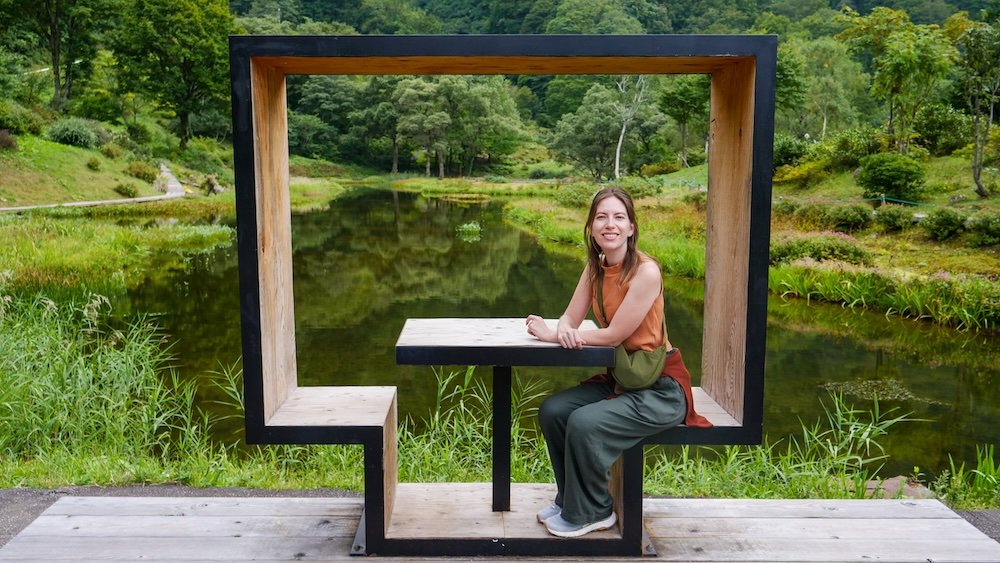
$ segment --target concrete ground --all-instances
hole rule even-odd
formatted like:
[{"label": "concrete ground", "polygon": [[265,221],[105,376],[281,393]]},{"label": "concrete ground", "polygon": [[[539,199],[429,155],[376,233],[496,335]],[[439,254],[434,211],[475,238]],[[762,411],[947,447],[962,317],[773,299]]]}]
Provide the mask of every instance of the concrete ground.
[{"label": "concrete ground", "polygon": [[[297,490],[270,490],[235,488],[212,488],[200,489],[176,485],[157,485],[151,486],[101,487],[88,486],[53,489],[0,489],[0,546],[7,543],[59,498],[65,496],[129,496],[160,497],[358,497],[356,493],[335,489]],[[977,511],[955,511],[962,517],[994,540],[1000,542],[1000,510],[981,510]]]}]

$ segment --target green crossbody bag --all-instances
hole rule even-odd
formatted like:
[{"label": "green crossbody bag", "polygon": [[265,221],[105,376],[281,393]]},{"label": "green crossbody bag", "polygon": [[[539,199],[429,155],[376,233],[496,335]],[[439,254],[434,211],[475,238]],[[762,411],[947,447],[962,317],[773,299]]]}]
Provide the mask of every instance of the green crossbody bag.
[{"label": "green crossbody bag", "polygon": [[[667,356],[666,344],[664,344],[652,351],[638,350],[634,352],[627,352],[623,344],[619,344],[615,349],[615,367],[608,370],[617,383],[627,390],[645,389],[653,385],[661,375]],[[603,276],[599,275],[597,281],[597,299],[603,323],[606,328],[610,324],[604,309],[602,287]],[[666,333],[666,326],[664,318],[664,336]]]}]

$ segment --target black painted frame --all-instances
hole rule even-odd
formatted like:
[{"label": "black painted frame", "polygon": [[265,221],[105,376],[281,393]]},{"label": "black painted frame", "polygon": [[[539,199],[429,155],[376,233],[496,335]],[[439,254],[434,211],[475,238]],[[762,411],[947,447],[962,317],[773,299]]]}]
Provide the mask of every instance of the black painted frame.
[{"label": "black painted frame", "polygon": [[[402,61],[414,57],[598,57],[620,57],[640,60],[645,57],[718,57],[722,67],[732,58],[753,58],[755,62],[747,302],[742,427],[704,429],[680,427],[651,438],[645,443],[738,444],[759,444],[762,434],[764,369],[771,178],[777,37],[756,35],[527,36],[463,35],[453,36],[230,36],[230,58],[240,295],[244,381],[246,438],[249,443],[360,443],[365,445],[367,512],[372,512],[368,495],[381,461],[380,433],[359,428],[276,428],[265,425],[262,353],[260,275],[257,242],[257,212],[251,71],[251,61],[256,57],[289,58],[330,57],[390,57]],[[564,540],[418,540],[392,541],[369,537],[368,553],[443,555],[642,555],[639,540],[633,536],[641,533],[641,524],[627,528],[622,541]],[[625,493],[626,519],[641,518],[642,445],[625,453]],[[438,74],[476,74],[472,72],[443,71]],[[369,535],[375,522],[367,521]]]}]

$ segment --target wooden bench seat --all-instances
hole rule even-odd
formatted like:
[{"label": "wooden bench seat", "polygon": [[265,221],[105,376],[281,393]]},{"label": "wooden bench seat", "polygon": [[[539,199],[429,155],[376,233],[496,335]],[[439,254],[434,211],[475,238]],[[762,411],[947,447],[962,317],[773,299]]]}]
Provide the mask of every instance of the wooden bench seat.
[{"label": "wooden bench seat", "polygon": [[314,426],[359,427],[388,426],[387,417],[391,414],[394,420],[396,413],[396,386],[311,386],[294,388],[266,422],[266,426]]},{"label": "wooden bench seat", "polygon": [[391,518],[398,481],[397,432],[397,388],[393,386],[294,386],[286,390],[285,397],[263,424],[267,443],[322,444],[361,444],[364,448],[364,483],[365,509],[352,552],[363,554],[382,543]]}]

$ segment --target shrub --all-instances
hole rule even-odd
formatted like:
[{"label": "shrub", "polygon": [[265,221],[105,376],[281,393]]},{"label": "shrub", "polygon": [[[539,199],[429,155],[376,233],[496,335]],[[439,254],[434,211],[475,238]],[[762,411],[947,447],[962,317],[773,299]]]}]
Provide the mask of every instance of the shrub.
[{"label": "shrub", "polygon": [[101,153],[106,157],[110,159],[115,159],[121,156],[123,152],[123,150],[121,146],[113,142],[108,142],[101,146],[100,149]]},{"label": "shrub", "polygon": [[133,184],[120,182],[115,186],[114,191],[119,194],[125,197],[130,198],[135,198],[138,194],[138,190]]},{"label": "shrub", "polygon": [[825,212],[823,216],[823,221],[826,226],[840,231],[851,232],[865,228],[870,225],[872,218],[872,209],[867,206],[859,204],[842,206],[833,206],[826,208]]},{"label": "shrub", "polygon": [[939,208],[930,212],[920,223],[921,227],[925,230],[932,239],[940,241],[945,240],[954,236],[963,229],[966,218],[962,213],[950,208]]},{"label": "shrub", "polygon": [[802,258],[809,257],[817,261],[834,260],[863,265],[870,265],[872,260],[871,254],[857,245],[852,238],[845,235],[818,235],[773,242],[770,251],[770,261],[771,265],[790,262]]},{"label": "shrub", "polygon": [[159,169],[154,165],[144,161],[134,160],[128,164],[126,171],[127,174],[151,184],[154,182],[159,175]]},{"label": "shrub", "polygon": [[917,112],[913,124],[914,130],[919,136],[915,142],[928,150],[931,155],[938,156],[947,155],[964,146],[969,142],[972,132],[972,117],[943,104],[936,103],[924,106]]},{"label": "shrub", "polygon": [[595,193],[598,189],[593,183],[587,182],[576,182],[572,183],[559,185],[554,197],[555,201],[559,204],[567,207],[584,208],[589,206]]},{"label": "shrub", "polygon": [[828,174],[827,169],[829,165],[828,161],[824,160],[811,160],[796,166],[783,165],[776,172],[773,179],[775,183],[790,183],[802,188],[809,187],[816,184],[826,178]]},{"label": "shrub", "polygon": [[971,244],[977,247],[994,245],[1000,243],[1000,213],[993,213],[991,214],[983,214],[972,218],[969,225],[969,229],[974,235]]},{"label": "shrub", "polygon": [[801,206],[800,204],[792,200],[777,200],[772,202],[772,213],[785,217],[792,216]]},{"label": "shrub", "polygon": [[87,168],[94,171],[99,171],[101,168],[101,161],[96,157],[91,157],[86,164]]},{"label": "shrub", "polygon": [[137,122],[128,122],[126,125],[126,129],[129,140],[138,145],[144,145],[149,143],[152,139],[152,135],[148,128],[142,124]]},{"label": "shrub", "polygon": [[692,206],[701,211],[704,211],[707,207],[707,191],[698,190],[687,194],[682,197],[683,202]]},{"label": "shrub", "polygon": [[798,207],[792,214],[793,218],[797,221],[808,227],[825,227],[826,205],[822,204],[807,204]]},{"label": "shrub", "polygon": [[533,179],[548,179],[565,177],[569,172],[568,168],[552,165],[539,164],[529,168],[528,173],[528,178]]},{"label": "shrub", "polygon": [[700,165],[705,163],[707,159],[707,154],[703,150],[697,149],[689,149],[686,153],[687,161],[688,165],[692,167]]},{"label": "shrub", "polygon": [[779,167],[785,165],[794,166],[800,162],[809,151],[809,142],[794,136],[779,133],[775,136],[773,152],[773,166],[775,170]]},{"label": "shrub", "polygon": [[863,126],[845,130],[832,137],[829,141],[829,155],[832,165],[845,168],[853,168],[859,165],[864,157],[879,153],[883,146],[883,135],[880,130],[869,126]]},{"label": "shrub", "polygon": [[0,129],[0,150],[16,151],[18,147],[16,139],[9,130],[5,129]]},{"label": "shrub", "polygon": [[508,183],[509,180],[504,176],[498,175],[489,174],[484,177],[485,182],[498,183]]},{"label": "shrub", "polygon": [[615,182],[627,191],[631,197],[635,200],[646,197],[654,196],[659,193],[661,185],[653,181],[640,177],[629,176],[621,178]]},{"label": "shrub", "polygon": [[880,153],[862,158],[862,170],[857,176],[856,181],[863,189],[863,196],[867,198],[878,198],[883,194],[888,197],[900,200],[913,200],[918,198],[924,182],[925,174],[924,168],[921,164],[909,157],[895,153]]},{"label": "shrub", "polygon": [[0,100],[0,129],[7,129],[13,134],[37,134],[41,133],[43,126],[43,120],[39,115],[32,111],[25,108],[13,100]]},{"label": "shrub", "polygon": [[652,176],[668,174],[678,171],[681,167],[681,163],[676,160],[671,161],[663,161],[655,163],[644,164],[640,169],[640,174],[644,177],[652,177]]},{"label": "shrub", "polygon": [[887,231],[899,231],[905,229],[913,223],[913,214],[908,208],[900,205],[884,205],[879,207],[875,214],[875,222]]},{"label": "shrub", "polygon": [[51,140],[58,143],[86,148],[95,148],[110,140],[111,136],[99,122],[73,117],[58,120],[50,126],[47,132],[47,137]]}]

